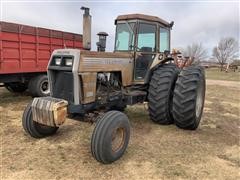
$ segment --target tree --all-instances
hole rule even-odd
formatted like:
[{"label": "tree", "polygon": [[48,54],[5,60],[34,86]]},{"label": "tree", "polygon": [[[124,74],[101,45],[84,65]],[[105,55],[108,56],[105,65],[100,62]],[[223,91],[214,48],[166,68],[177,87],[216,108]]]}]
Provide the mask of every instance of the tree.
[{"label": "tree", "polygon": [[183,55],[186,57],[188,57],[192,60],[194,64],[199,64],[200,62],[201,61],[207,58],[208,54],[207,56],[207,50],[203,47],[201,43],[194,43],[191,45],[187,46],[187,47],[184,51]]},{"label": "tree", "polygon": [[236,57],[239,51],[238,46],[239,48],[238,42],[237,40],[231,37],[226,37],[228,38],[222,38],[219,42],[217,46],[213,48],[213,57],[216,58],[219,63],[221,67],[221,71],[223,70],[223,66],[230,60]]},{"label": "tree", "polygon": [[233,60],[234,61],[230,64],[233,65],[240,66],[240,60],[238,59],[237,59]]}]

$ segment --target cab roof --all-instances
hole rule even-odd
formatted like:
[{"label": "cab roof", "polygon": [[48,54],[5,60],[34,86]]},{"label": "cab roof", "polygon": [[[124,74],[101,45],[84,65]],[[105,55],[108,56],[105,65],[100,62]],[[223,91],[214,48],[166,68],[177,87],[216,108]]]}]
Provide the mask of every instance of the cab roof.
[{"label": "cab roof", "polygon": [[116,25],[117,21],[124,20],[131,20],[136,19],[149,21],[156,22],[160,23],[168,27],[172,27],[173,23],[174,22],[169,23],[166,21],[156,16],[153,16],[141,14],[128,14],[124,15],[120,15],[116,18],[115,23]]}]

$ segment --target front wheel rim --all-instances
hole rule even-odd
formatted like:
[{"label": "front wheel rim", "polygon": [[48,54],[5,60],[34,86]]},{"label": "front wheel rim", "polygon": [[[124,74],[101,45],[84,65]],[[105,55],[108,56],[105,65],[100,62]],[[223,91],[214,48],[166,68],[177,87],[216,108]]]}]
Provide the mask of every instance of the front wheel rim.
[{"label": "front wheel rim", "polygon": [[112,151],[115,152],[119,151],[124,145],[124,140],[126,135],[124,130],[125,129],[121,127],[116,129],[115,129],[112,134],[112,139],[111,143]]}]

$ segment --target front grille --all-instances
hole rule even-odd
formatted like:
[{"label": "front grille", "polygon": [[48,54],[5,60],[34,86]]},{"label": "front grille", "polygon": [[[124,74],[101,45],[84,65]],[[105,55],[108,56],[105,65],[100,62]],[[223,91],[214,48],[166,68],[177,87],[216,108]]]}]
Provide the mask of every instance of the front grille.
[{"label": "front grille", "polygon": [[53,97],[58,98],[60,98],[68,101],[69,103],[74,102],[73,82],[73,76],[72,72],[59,71],[55,71],[54,74],[53,87],[52,91],[53,95]]}]

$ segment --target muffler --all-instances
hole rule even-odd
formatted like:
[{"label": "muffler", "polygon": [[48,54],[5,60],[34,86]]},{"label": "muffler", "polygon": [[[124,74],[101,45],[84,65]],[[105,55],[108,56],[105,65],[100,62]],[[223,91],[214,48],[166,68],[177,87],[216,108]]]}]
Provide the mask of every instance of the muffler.
[{"label": "muffler", "polygon": [[92,49],[91,48],[91,15],[89,13],[90,9],[86,7],[81,7],[81,11],[82,10],[84,11],[83,18],[83,49],[88,50]]}]

